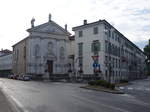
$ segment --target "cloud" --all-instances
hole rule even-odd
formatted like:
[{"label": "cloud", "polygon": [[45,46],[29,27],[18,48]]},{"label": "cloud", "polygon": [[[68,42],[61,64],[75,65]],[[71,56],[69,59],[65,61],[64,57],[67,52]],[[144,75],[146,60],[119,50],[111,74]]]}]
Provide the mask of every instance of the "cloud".
[{"label": "cloud", "polygon": [[136,10],[134,15],[141,15],[150,14],[150,9],[144,9],[140,10]]},{"label": "cloud", "polygon": [[32,25],[30,25],[30,21],[33,16],[36,19],[35,24],[37,25],[48,21],[48,14],[51,13],[52,15],[52,19],[59,24],[64,27],[64,24],[68,24],[69,31],[72,33],[71,28],[83,24],[83,19],[87,19],[89,21],[87,22],[92,22],[96,21],[100,19],[105,19],[109,22],[111,23],[122,33],[130,40],[134,42],[148,41],[149,37],[150,39],[149,33],[150,29],[149,25],[150,21],[150,0],[60,0],[26,0],[22,1],[18,0],[9,1],[11,0],[0,1],[0,7],[1,19],[0,24],[1,35],[6,38],[0,38],[0,41],[8,44],[0,44],[0,48],[11,48],[12,44],[14,44],[28,35],[29,34],[25,31]]},{"label": "cloud", "polygon": [[135,42],[135,43],[139,48],[143,50],[143,49],[148,43],[148,41],[143,41],[139,42]]},{"label": "cloud", "polygon": [[143,31],[146,31],[150,32],[150,25],[147,25],[142,28]]},{"label": "cloud", "polygon": [[116,28],[122,33],[130,40],[134,42],[146,41],[150,38],[149,34],[150,26],[149,28],[150,18],[150,1],[144,0],[123,0],[105,0],[101,6],[102,6],[101,9],[97,9],[97,12],[101,11],[103,15],[103,18],[107,18],[105,19],[114,23]]}]

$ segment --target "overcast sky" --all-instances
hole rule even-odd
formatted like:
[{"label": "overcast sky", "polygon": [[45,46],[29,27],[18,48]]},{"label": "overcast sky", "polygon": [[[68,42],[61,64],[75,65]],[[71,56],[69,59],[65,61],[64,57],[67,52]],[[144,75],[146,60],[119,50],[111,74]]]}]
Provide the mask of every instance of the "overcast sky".
[{"label": "overcast sky", "polygon": [[74,27],[82,24],[84,19],[87,19],[88,22],[92,22],[96,21],[100,19],[105,19],[109,22],[123,34],[130,40],[135,43],[141,48],[143,48],[147,42],[150,37],[150,0],[2,0],[4,1],[0,1],[0,48],[7,49],[5,48],[12,50],[11,46],[15,44],[15,43],[28,36],[26,29],[30,28],[31,26],[30,22],[33,16],[35,19],[35,25],[38,25],[47,22],[49,13],[53,14],[52,15],[52,20],[54,21],[63,27],[64,27],[65,24],[68,24],[68,30],[72,33],[72,27]]}]

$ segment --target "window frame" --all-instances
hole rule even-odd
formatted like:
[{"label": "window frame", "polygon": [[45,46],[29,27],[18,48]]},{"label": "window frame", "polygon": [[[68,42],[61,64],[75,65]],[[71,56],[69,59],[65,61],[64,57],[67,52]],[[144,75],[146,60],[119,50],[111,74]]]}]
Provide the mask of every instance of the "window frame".
[{"label": "window frame", "polygon": [[83,37],[83,31],[81,29],[78,33],[78,37]]},{"label": "window frame", "polygon": [[93,30],[93,34],[96,34],[94,35],[98,34],[98,27],[94,27]]}]

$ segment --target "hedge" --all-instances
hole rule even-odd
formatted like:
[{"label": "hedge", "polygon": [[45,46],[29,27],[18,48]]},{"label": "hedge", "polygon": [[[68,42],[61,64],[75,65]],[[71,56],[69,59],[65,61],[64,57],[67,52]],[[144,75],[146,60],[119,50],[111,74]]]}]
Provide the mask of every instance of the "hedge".
[{"label": "hedge", "polygon": [[115,85],[107,82],[108,81],[102,80],[95,80],[97,81],[92,81],[88,82],[89,85],[96,86],[101,86],[112,89],[115,89]]}]

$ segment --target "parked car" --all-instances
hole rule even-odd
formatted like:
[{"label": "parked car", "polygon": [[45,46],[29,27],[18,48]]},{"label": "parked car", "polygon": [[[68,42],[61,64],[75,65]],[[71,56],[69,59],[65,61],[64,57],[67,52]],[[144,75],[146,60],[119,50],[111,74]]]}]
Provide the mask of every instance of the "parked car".
[{"label": "parked car", "polygon": [[21,75],[17,78],[20,80],[27,81],[31,80],[31,76],[29,75]]},{"label": "parked car", "polygon": [[8,75],[9,80],[10,79],[13,79],[14,75]]},{"label": "parked car", "polygon": [[18,76],[20,75],[13,75],[13,79],[18,79]]}]

